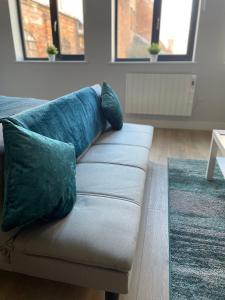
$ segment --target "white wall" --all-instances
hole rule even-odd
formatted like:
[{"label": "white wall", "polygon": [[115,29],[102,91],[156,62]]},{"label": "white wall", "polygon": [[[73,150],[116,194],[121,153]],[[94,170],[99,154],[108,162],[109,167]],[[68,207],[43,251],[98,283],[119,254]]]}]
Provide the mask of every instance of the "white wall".
[{"label": "white wall", "polygon": [[34,62],[15,62],[15,56],[7,0],[0,0],[0,95],[32,97],[51,99],[82,87],[106,80],[113,86],[120,96],[123,104],[125,97],[125,75],[129,72],[172,73],[192,73],[197,74],[197,84],[193,116],[189,118],[183,118],[140,116],[133,116],[138,120],[160,126],[199,128],[225,127],[225,13],[225,0],[206,0],[206,10],[201,12],[197,47],[196,52],[196,63],[164,63],[154,64],[132,63],[111,64],[111,0],[86,0],[85,6],[86,16],[86,45],[87,63],[57,63],[53,64]]}]

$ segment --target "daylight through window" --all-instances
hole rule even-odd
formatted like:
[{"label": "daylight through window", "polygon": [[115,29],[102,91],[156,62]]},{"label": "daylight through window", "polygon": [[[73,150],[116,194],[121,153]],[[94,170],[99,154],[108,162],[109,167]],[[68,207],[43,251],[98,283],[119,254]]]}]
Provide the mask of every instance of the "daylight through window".
[{"label": "daylight through window", "polygon": [[83,60],[85,51],[84,46],[84,39],[83,0],[18,0],[18,7],[19,13],[24,54],[24,59],[46,59],[47,57],[46,50],[47,46],[53,44],[58,48],[59,52],[57,59],[61,60]]},{"label": "daylight through window", "polygon": [[161,51],[159,60],[192,60],[199,2],[198,0],[116,0],[116,60],[147,60],[149,56],[148,49],[152,41],[160,44]]}]

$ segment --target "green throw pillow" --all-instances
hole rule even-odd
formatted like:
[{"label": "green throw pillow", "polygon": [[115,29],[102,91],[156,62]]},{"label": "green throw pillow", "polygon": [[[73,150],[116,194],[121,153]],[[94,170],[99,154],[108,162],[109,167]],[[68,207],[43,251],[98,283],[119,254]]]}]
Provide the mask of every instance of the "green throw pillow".
[{"label": "green throw pillow", "polygon": [[102,101],[101,105],[102,105],[103,114],[106,119],[110,124],[114,130],[119,130],[122,128],[123,124],[123,117],[122,108],[119,100],[118,97],[110,85],[109,85],[105,82],[103,82],[101,95]]},{"label": "green throw pillow", "polygon": [[73,207],[76,197],[75,170],[75,151],[73,145],[54,140],[28,130],[14,124],[7,120],[2,120],[5,152],[5,178],[4,200],[2,230],[7,231],[19,226],[19,227],[27,225],[36,221],[47,221],[61,218],[68,214]]}]

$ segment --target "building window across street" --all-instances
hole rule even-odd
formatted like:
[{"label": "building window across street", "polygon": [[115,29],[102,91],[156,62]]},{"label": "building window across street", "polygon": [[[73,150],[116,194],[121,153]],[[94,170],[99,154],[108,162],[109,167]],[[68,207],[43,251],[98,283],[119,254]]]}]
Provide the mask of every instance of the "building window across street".
[{"label": "building window across street", "polygon": [[24,56],[24,59],[33,60],[42,60],[47,59],[47,55],[46,50],[48,46],[54,44],[58,50],[57,60],[84,60],[85,50],[84,46],[83,5],[83,0],[17,0],[20,25]]}]

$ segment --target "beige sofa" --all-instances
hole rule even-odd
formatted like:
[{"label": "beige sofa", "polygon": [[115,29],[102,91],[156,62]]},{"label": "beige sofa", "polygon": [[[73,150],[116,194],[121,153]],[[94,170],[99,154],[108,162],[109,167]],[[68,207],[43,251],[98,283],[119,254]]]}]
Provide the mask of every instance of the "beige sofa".
[{"label": "beige sofa", "polygon": [[105,131],[79,161],[77,165],[77,173],[76,177],[78,197],[72,212],[62,220],[43,225],[35,225],[31,228],[21,231],[15,238],[13,243],[5,243],[14,233],[0,233],[1,252],[0,257],[0,268],[6,270],[22,273],[34,276],[102,290],[106,291],[106,299],[118,299],[120,293],[128,293],[133,264],[137,243],[147,168],[153,133],[153,128],[149,126],[130,124],[124,124],[122,131]]}]

